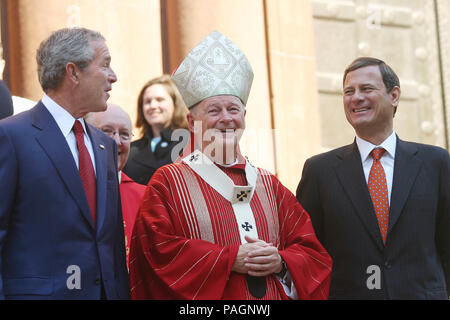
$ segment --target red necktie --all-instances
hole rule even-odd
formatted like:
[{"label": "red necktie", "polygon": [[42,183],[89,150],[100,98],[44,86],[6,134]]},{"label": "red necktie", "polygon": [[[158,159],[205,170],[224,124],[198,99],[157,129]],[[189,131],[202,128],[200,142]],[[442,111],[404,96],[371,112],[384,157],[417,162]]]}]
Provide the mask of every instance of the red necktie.
[{"label": "red necktie", "polygon": [[97,203],[96,194],[96,179],[94,170],[91,158],[87,149],[84,143],[84,131],[81,123],[76,119],[73,129],[76,139],[79,156],[79,171],[81,178],[85,191],[90,209],[94,225],[96,225],[96,201]]},{"label": "red necktie", "polygon": [[373,159],[373,163],[370,172],[368,181],[368,185],[369,191],[377,218],[382,238],[385,244],[388,229],[389,217],[389,208],[388,193],[385,173],[383,168],[379,160],[383,155],[386,149],[380,148],[376,148],[372,150],[371,155]]}]

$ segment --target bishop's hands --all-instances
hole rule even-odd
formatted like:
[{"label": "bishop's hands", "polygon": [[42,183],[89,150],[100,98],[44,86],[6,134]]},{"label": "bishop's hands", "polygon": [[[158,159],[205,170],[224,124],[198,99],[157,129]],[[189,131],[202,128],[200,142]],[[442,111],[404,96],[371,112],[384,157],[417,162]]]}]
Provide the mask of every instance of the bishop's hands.
[{"label": "bishop's hands", "polygon": [[270,243],[266,243],[265,241],[245,236],[245,239],[248,243],[240,245],[235,261],[232,268],[232,271],[253,276],[267,276],[274,273],[279,273],[282,269],[281,257],[278,252],[278,249]]}]

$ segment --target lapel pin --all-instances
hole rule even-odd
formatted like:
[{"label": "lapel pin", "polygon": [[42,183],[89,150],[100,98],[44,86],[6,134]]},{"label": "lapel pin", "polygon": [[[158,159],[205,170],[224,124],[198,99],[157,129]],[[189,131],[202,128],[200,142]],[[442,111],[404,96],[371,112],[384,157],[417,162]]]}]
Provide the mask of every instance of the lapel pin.
[{"label": "lapel pin", "polygon": [[101,144],[99,145],[101,149],[105,149],[104,145]]}]

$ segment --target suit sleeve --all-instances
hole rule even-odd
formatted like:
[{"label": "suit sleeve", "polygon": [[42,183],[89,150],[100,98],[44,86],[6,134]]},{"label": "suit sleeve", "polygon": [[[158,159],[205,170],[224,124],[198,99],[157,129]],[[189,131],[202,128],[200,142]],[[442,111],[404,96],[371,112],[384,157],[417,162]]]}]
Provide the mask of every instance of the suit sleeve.
[{"label": "suit sleeve", "polygon": [[447,291],[450,295],[450,158],[448,152],[444,151],[440,175],[439,200],[436,229],[436,243],[443,267],[446,279]]},{"label": "suit sleeve", "polygon": [[[119,188],[118,175],[116,174],[118,192],[117,203],[117,211],[116,232],[114,233],[115,239],[115,259],[116,279],[119,289],[119,299],[129,299],[129,292],[128,271],[126,265],[126,254],[125,239],[123,223],[123,215],[122,210],[120,193]],[[113,143],[114,167],[117,168],[117,147],[116,143]]]},{"label": "suit sleeve", "polygon": [[317,237],[322,243],[324,240],[323,236],[322,213],[322,208],[319,189],[318,178],[318,174],[314,170],[313,162],[310,158],[305,162],[304,166],[301,179],[297,188],[296,195],[298,201],[301,205],[309,214]]},{"label": "suit sleeve", "polygon": [[0,299],[4,299],[2,266],[3,264],[2,257],[8,230],[8,226],[13,208],[17,178],[17,163],[15,150],[11,140],[7,135],[2,127],[0,125],[0,202]]}]

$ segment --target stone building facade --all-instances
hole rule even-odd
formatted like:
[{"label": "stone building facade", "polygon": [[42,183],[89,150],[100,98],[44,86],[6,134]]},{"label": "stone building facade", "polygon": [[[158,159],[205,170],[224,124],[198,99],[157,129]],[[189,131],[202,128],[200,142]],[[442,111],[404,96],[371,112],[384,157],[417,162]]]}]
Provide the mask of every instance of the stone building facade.
[{"label": "stone building facade", "polygon": [[243,153],[254,163],[275,173],[285,185],[294,191],[300,178],[304,161],[314,154],[352,142],[355,134],[346,121],[342,104],[342,75],[346,66],[357,56],[374,56],[385,60],[399,74],[402,90],[402,98],[394,123],[395,129],[401,138],[450,148],[450,0],[172,0],[1,0],[1,16],[3,59],[6,63],[3,75],[13,94],[36,101],[43,95],[36,74],[35,52],[40,42],[52,31],[61,27],[82,26],[100,31],[106,38],[112,57],[112,66],[118,77],[118,82],[114,84],[110,101],[124,107],[134,120],[138,92],[146,81],[163,73],[172,73],[189,50],[214,29],[228,36],[245,52],[253,67],[255,78],[247,107],[247,129],[242,142]]}]

